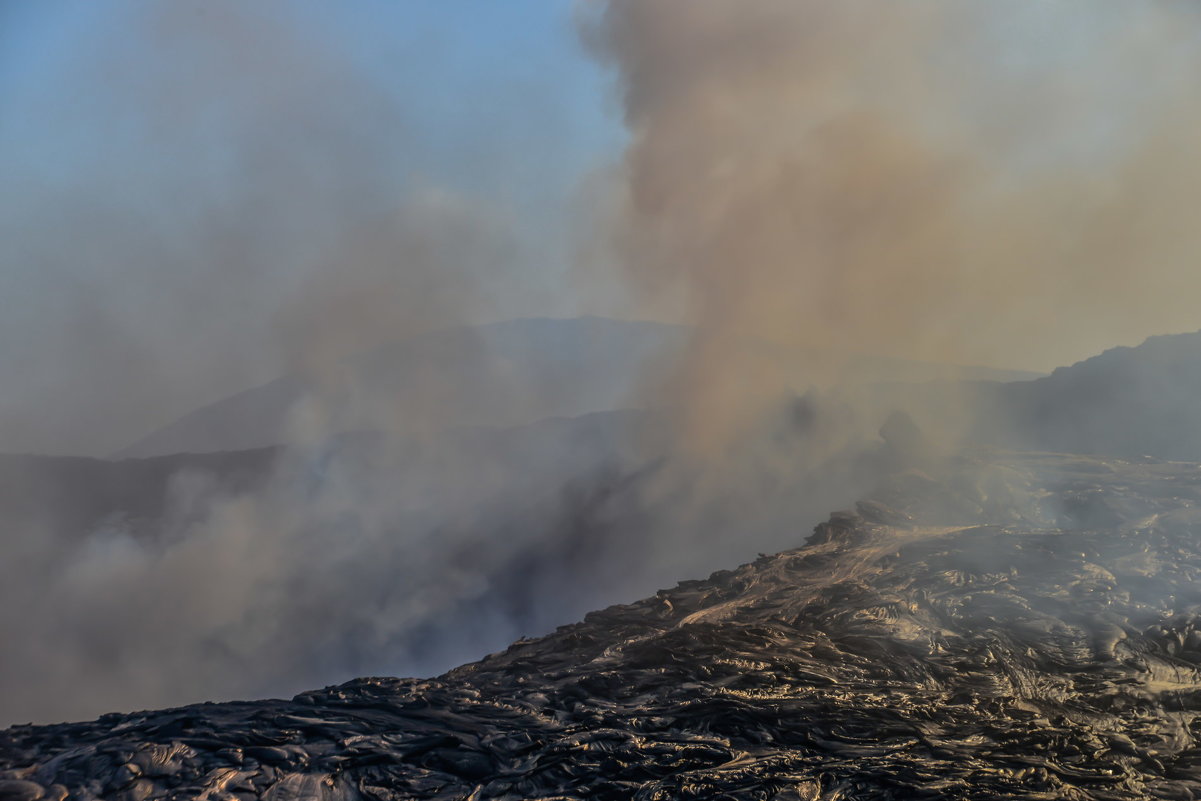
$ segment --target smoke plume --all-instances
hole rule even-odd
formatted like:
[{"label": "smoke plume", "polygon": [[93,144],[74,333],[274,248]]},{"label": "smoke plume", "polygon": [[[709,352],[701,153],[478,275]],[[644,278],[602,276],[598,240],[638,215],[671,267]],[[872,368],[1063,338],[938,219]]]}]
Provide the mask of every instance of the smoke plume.
[{"label": "smoke plume", "polygon": [[[567,514],[562,496],[596,464],[535,442],[523,451],[489,440],[429,444],[448,425],[443,400],[462,366],[386,379],[404,385],[406,406],[347,373],[344,359],[421,333],[574,306],[557,281],[556,213],[541,213],[533,223],[520,210],[537,200],[553,206],[567,167],[538,173],[549,158],[570,161],[570,116],[549,104],[556,92],[534,83],[493,88],[465,78],[420,28],[420,14],[387,11],[395,36],[370,39],[352,10],[334,15],[308,4],[117,2],[102,15],[84,4],[44,14],[43,30],[19,26],[38,13],[7,11],[0,85],[16,114],[0,115],[0,230],[14,268],[0,273],[5,312],[0,321],[0,450],[103,455],[199,406],[280,375],[302,376],[307,392],[285,421],[295,451],[236,455],[199,467],[186,458],[113,463],[16,457],[4,463],[0,636],[8,645],[0,672],[0,722],[88,717],[113,709],[287,693],[361,673],[432,673],[569,618],[545,617],[541,598],[501,609],[495,572],[518,571]],[[335,438],[347,431],[404,431],[404,441],[354,448]],[[35,60],[36,75],[18,74],[18,53]],[[454,352],[462,359],[489,346],[481,338]],[[19,33],[46,46],[19,50]],[[526,465],[515,479],[508,457]],[[431,106],[450,119],[429,119]]]},{"label": "smoke plume", "polygon": [[615,178],[622,198],[610,240],[631,281],[670,307],[681,305],[705,333],[677,377],[677,396],[688,399],[693,437],[739,428],[780,381],[739,364],[729,348],[733,339],[752,336],[826,354],[808,373],[837,372],[838,355],[859,351],[958,362],[1052,368],[1116,341],[1139,342],[1150,330],[1181,331],[1199,327],[1192,301],[1201,287],[1201,274],[1190,266],[1201,237],[1187,219],[1200,194],[1201,142],[1193,135],[1201,109],[1190,80],[1201,68],[1201,18],[1191,5],[1167,2],[990,3],[762,0],[750,3],[613,0],[583,11],[584,40],[617,71],[631,143]]}]

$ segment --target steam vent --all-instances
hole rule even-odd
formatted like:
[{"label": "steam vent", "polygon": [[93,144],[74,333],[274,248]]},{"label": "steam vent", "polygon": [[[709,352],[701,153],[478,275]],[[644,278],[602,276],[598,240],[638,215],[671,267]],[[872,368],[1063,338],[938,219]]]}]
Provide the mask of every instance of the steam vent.
[{"label": "steam vent", "polygon": [[646,600],[593,613],[583,621],[430,680],[367,678],[281,700],[203,705],[106,717],[90,723],[14,727],[0,735],[0,799],[447,799],[575,799],[667,801],[678,799],[1190,799],[1201,797],[1201,754],[1194,736],[1201,724],[1201,465],[1025,453],[961,459],[941,473],[903,471],[851,511],[835,513],[800,547],[666,590]]}]

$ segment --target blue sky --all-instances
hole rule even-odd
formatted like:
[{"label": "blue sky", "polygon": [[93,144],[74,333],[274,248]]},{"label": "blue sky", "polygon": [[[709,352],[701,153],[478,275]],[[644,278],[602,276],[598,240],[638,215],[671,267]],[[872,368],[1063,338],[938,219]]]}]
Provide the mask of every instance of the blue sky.
[{"label": "blue sky", "polygon": [[[380,259],[423,261],[408,251],[432,251],[464,270],[491,269],[486,299],[455,310],[450,323],[535,313],[572,314],[579,310],[571,285],[572,216],[582,182],[620,157],[624,136],[612,81],[579,46],[569,0],[308,1],[148,0],[0,2],[0,337],[0,428],[11,433],[0,449],[101,450],[228,392],[269,379],[289,366],[293,321],[306,313],[315,281],[340,284],[357,269],[375,281],[394,268]],[[426,293],[434,266],[401,267],[390,291],[410,296]],[[439,324],[434,313],[409,328]],[[89,395],[86,407],[69,398]]]},{"label": "blue sky", "polygon": [[[539,145],[549,167],[569,173],[590,167],[598,154],[619,148],[622,134],[605,74],[581,52],[573,30],[573,3],[566,0],[445,0],[438,2],[391,2],[368,0],[340,3],[273,0],[244,6],[238,16],[285,29],[326,58],[334,59],[412,111],[408,121],[418,124],[426,169],[474,184],[488,174],[455,175],[453,166],[464,148],[471,149],[481,143],[480,128],[485,126],[499,147]],[[95,136],[114,127],[113,104],[127,87],[106,83],[96,66],[118,59],[152,70],[169,70],[185,60],[168,50],[170,41],[154,39],[153,0],[62,0],[54,3],[10,3],[0,15],[0,84],[7,99],[3,119],[8,167],[15,161],[30,171],[58,173],[106,145]],[[196,1],[176,4],[190,8],[198,29],[215,14]],[[513,114],[515,99],[542,106],[536,120]],[[221,43],[211,40],[208,54],[188,54],[189,58],[222,58]],[[60,127],[62,122],[88,129]]]}]

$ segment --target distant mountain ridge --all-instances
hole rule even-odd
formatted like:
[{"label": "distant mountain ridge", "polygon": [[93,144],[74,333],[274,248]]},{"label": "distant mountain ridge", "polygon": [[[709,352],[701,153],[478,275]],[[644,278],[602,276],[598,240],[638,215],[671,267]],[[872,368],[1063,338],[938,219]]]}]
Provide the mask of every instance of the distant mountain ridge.
[{"label": "distant mountain ridge", "polygon": [[171,453],[238,450],[290,442],[289,420],[306,396],[338,395],[337,402],[356,395],[357,408],[335,410],[346,418],[328,432],[383,428],[393,433],[406,433],[406,414],[424,421],[437,419],[439,428],[480,426],[514,427],[551,417],[570,417],[625,407],[624,395],[641,365],[683,346],[686,329],[662,324],[587,318],[559,320],[537,318],[444,330],[372,349],[340,363],[340,385],[328,390],[318,381],[293,373],[200,408],[114,454],[115,458],[142,457]]},{"label": "distant mountain ridge", "polygon": [[[570,417],[628,407],[638,382],[667,372],[691,339],[693,328],[653,322],[581,317],[568,319],[530,318],[436,332],[355,355],[339,364],[333,386],[293,373],[193,411],[112,455],[116,458],[145,457],[185,452],[208,452],[266,447],[293,441],[298,434],[289,428],[303,422],[302,401],[331,402],[319,411],[326,434],[374,428],[404,434],[415,424],[439,429],[466,426],[519,427],[547,417]],[[865,355],[852,361],[850,372],[867,380],[1018,380],[1036,377],[1032,372],[937,364]],[[804,356],[778,347],[747,342],[746,353],[784,374],[793,368],[792,362]]]},{"label": "distant mountain ridge", "polygon": [[979,428],[989,438],[1013,448],[1135,457],[1146,454],[1165,459],[1201,460],[1201,331],[1192,333],[1154,336],[1137,346],[1114,348],[1041,378],[989,387],[984,392]]}]

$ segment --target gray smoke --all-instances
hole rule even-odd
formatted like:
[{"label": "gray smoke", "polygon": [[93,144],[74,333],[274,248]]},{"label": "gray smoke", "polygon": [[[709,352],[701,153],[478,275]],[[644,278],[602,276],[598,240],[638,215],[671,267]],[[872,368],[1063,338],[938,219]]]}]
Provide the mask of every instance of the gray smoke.
[{"label": "gray smoke", "polygon": [[[573,308],[551,266],[559,257],[556,241],[513,210],[543,193],[558,174],[506,187],[507,173],[480,168],[478,163],[535,163],[539,155],[481,131],[497,130],[496,110],[477,103],[452,131],[428,116],[441,74],[451,68],[434,43],[413,42],[420,29],[395,35],[403,46],[381,70],[377,42],[358,42],[309,7],[229,2],[119,3],[105,14],[80,5],[47,16],[46,31],[18,26],[1,33],[12,56],[0,67],[7,114],[0,116],[0,236],[6,243],[0,288],[5,314],[0,317],[0,449],[101,456],[199,406],[296,368],[313,369],[340,354],[437,328]],[[564,124],[537,89],[521,94],[522,107],[553,140]],[[53,38],[33,66],[17,61],[24,35]],[[488,88],[447,78],[458,90],[485,93]],[[438,149],[458,144],[449,157]]]},{"label": "gray smoke", "polygon": [[[342,358],[429,331],[575,306],[558,279],[556,212],[525,220],[520,207],[566,193],[537,171],[569,124],[536,84],[506,89],[508,105],[484,92],[452,101],[467,109],[451,132],[421,117],[434,93],[463,84],[415,24],[384,74],[367,62],[378,56],[304,6],[222,2],[119,3],[106,18],[80,6],[50,19],[58,53],[35,78],[19,75],[15,59],[0,63],[0,81],[19,113],[0,117],[0,139],[14,145],[0,161],[0,231],[15,269],[0,272],[0,376],[0,448],[6,451],[105,455],[195,407],[285,373],[303,375],[310,390],[285,423],[297,448],[265,466],[181,467],[172,462],[93,469],[85,462],[19,463],[7,477],[3,550],[3,721],[88,716],[115,709],[290,692],[366,672],[395,673],[439,670],[550,624],[515,624],[515,613],[472,602],[496,592],[487,573],[529,551],[531,540],[549,536],[568,482],[592,468],[592,459],[545,456],[515,480],[498,444],[426,446],[445,425],[441,400],[455,373],[411,375],[404,409],[348,381]],[[393,455],[340,457],[334,435],[349,430],[404,430]],[[528,140],[502,123],[519,117],[537,121]],[[257,473],[251,482],[228,480],[227,469]],[[23,29],[0,32],[15,53]]]}]

